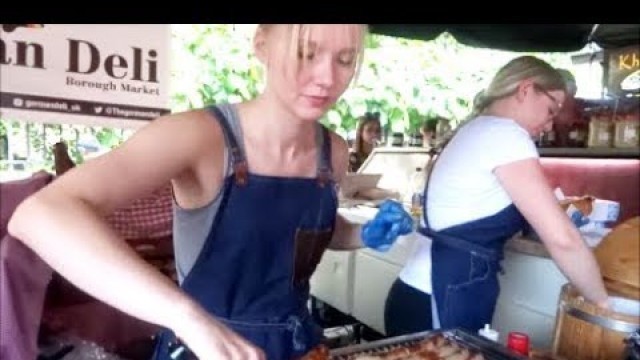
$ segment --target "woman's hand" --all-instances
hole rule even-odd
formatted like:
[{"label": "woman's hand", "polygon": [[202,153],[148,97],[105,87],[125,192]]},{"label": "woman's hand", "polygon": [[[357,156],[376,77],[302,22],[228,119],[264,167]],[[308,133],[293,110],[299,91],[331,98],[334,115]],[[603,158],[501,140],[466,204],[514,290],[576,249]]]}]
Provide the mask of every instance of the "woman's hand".
[{"label": "woman's hand", "polygon": [[185,316],[178,326],[175,332],[185,343],[196,356],[200,360],[266,360],[266,357],[262,350],[253,345],[223,324],[213,318],[202,309],[196,309],[189,315]]},{"label": "woman's hand", "polygon": [[548,183],[538,159],[532,158],[513,162],[497,167],[494,172],[515,205],[540,237],[555,263],[561,271],[586,299],[594,304],[606,306],[607,294],[599,267],[591,249],[586,245],[578,230],[571,220],[558,204],[557,199]]},{"label": "woman's hand", "polygon": [[602,309],[606,310],[610,310],[611,306],[609,302],[609,300],[608,298],[604,300],[596,303],[597,306]]},{"label": "woman's hand", "polygon": [[407,212],[399,202],[391,200],[385,200],[381,205],[374,219],[368,222],[362,227],[361,236],[363,242],[366,246],[379,251],[387,251],[400,235],[408,235],[413,229],[413,218]]}]

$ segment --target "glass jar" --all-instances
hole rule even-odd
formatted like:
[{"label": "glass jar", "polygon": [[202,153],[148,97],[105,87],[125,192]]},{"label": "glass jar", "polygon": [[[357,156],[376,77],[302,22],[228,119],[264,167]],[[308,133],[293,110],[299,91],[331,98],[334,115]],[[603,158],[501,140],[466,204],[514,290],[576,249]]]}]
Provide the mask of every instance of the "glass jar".
[{"label": "glass jar", "polygon": [[410,138],[409,145],[409,146],[414,147],[423,147],[423,138],[421,133],[413,133]]},{"label": "glass jar", "polygon": [[588,129],[588,125],[584,122],[575,122],[571,127],[568,134],[568,139],[567,146],[577,148],[582,148],[586,146],[587,139],[589,130]]},{"label": "glass jar", "polygon": [[596,147],[607,148],[612,146],[613,142],[613,124],[611,120],[611,114],[605,111],[602,111],[595,114],[592,117],[589,123],[589,133],[587,146],[592,148]]},{"label": "glass jar", "polygon": [[630,113],[622,116],[615,122],[614,131],[614,138],[613,143],[615,148],[634,148],[640,146],[640,120],[634,114]]},{"label": "glass jar", "polygon": [[394,132],[391,137],[391,146],[396,147],[400,147],[404,146],[404,134],[400,132]]}]

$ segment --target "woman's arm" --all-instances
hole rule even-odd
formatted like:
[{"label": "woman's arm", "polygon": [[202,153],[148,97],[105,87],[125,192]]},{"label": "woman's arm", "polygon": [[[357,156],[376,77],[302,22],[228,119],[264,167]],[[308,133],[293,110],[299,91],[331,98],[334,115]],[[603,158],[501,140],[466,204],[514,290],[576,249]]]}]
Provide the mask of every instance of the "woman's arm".
[{"label": "woman's arm", "polygon": [[592,252],[585,243],[577,229],[560,206],[548,183],[538,159],[526,159],[500,166],[495,169],[496,176],[517,207],[540,237],[547,248],[552,258],[565,275],[579,290],[588,300],[602,307],[607,307],[608,298],[601,275],[599,267]]},{"label": "woman's arm", "polygon": [[[334,233],[329,248],[333,250],[355,250],[364,246],[360,237],[361,225],[352,223],[337,213],[336,223]],[[342,138],[331,132],[332,150],[332,161],[334,177],[337,184],[340,184],[345,177],[351,161],[351,154],[347,144]]]},{"label": "woman's arm", "polygon": [[[385,244],[390,245],[401,235],[409,233],[412,228],[413,220],[409,214],[400,205],[393,201],[381,203],[379,210],[374,218],[364,225],[352,223],[337,213],[335,230],[329,248],[335,250],[356,250],[368,246],[372,246],[377,248]],[[346,143],[336,135],[332,145],[335,150],[333,151],[334,177],[339,184],[345,176],[348,165],[348,149]]]},{"label": "woman's arm", "polygon": [[[30,247],[60,274],[91,295],[135,317],[172,329],[205,358],[215,355],[237,352],[225,350],[244,341],[228,335],[229,331],[220,326],[207,316],[205,311],[188,297],[169,279],[143,260],[109,227],[104,218],[117,208],[166,184],[173,178],[195,172],[196,165],[203,156],[211,157],[212,153],[217,152],[222,163],[222,144],[219,150],[211,150],[211,143],[224,143],[212,140],[212,135],[222,139],[214,120],[200,112],[194,112],[187,115],[176,115],[157,119],[139,131],[129,140],[117,149],[74,168],[40,191],[24,201],[16,210],[9,224],[9,232]],[[202,338],[214,334],[220,338],[215,340]],[[225,337],[229,337],[229,345],[223,343]]]},{"label": "woman's arm", "polygon": [[333,250],[356,250],[364,247],[361,237],[361,233],[362,225],[352,223],[339,214],[337,214],[335,231],[331,242],[329,248]]}]

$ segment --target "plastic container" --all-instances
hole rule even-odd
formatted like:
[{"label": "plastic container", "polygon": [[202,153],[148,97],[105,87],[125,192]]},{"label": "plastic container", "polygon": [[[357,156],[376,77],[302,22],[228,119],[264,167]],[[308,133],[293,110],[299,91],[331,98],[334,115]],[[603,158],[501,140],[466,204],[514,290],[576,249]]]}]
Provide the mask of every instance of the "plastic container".
[{"label": "plastic container", "polygon": [[569,131],[567,144],[569,147],[582,148],[586,146],[587,139],[588,135],[588,125],[583,123],[574,123],[571,127]]},{"label": "plastic container", "polygon": [[410,139],[409,146],[412,147],[423,147],[423,139],[422,134],[418,133],[413,133],[415,134],[411,134]]},{"label": "plastic container", "polygon": [[485,324],[484,328],[483,328],[478,331],[478,335],[498,343],[499,336],[499,332],[495,330],[490,327],[490,324]]},{"label": "plastic container", "polygon": [[615,122],[613,143],[615,148],[634,148],[640,146],[640,120],[636,118],[633,114],[629,114],[622,117]]},{"label": "plastic container", "polygon": [[426,175],[422,167],[417,167],[411,177],[409,184],[408,194],[408,198],[410,206],[410,213],[414,219],[419,219],[422,213],[423,196],[425,188],[426,179]]},{"label": "plastic container", "polygon": [[530,346],[530,342],[529,337],[527,334],[520,332],[509,332],[507,339],[507,348],[520,355],[529,356]]},{"label": "plastic container", "polygon": [[404,145],[404,134],[400,132],[394,132],[391,136],[391,146],[394,147],[403,147]]},{"label": "plastic container", "polygon": [[587,146],[591,148],[610,148],[613,144],[613,123],[610,119],[610,115],[604,113],[600,113],[593,116],[590,121],[589,126],[589,130]]}]

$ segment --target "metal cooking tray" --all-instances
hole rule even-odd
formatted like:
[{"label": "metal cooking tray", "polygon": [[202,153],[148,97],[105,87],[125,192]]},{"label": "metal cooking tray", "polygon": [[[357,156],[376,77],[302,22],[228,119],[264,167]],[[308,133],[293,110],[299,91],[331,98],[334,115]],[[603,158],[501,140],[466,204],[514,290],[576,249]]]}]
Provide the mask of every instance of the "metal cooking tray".
[{"label": "metal cooking tray", "polygon": [[501,345],[476,335],[471,334],[462,330],[455,329],[453,330],[441,330],[429,331],[395,337],[373,342],[335,349],[330,352],[331,360],[348,360],[352,358],[356,355],[373,355],[391,350],[401,346],[412,345],[417,343],[422,340],[441,334],[446,338],[454,341],[461,345],[466,347],[471,350],[475,350],[481,353],[486,360],[527,360],[528,358],[514,353]]}]

